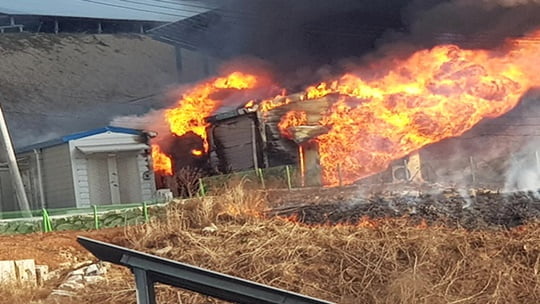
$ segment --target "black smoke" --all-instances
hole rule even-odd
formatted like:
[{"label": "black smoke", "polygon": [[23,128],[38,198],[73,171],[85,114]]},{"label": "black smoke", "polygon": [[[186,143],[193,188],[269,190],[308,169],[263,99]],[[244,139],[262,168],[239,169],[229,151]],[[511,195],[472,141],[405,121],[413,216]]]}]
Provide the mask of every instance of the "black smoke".
[{"label": "black smoke", "polygon": [[374,59],[368,55],[382,56],[405,56],[421,48],[427,48],[440,44],[452,43],[464,48],[492,48],[498,46],[508,37],[518,37],[540,26],[540,2],[535,0],[392,0],[383,1],[362,0],[220,0],[220,9],[181,22],[170,30],[181,46],[198,50],[219,58],[224,62],[234,59],[254,57],[270,63],[277,78],[283,81],[283,86],[293,89],[339,74],[350,66]]}]

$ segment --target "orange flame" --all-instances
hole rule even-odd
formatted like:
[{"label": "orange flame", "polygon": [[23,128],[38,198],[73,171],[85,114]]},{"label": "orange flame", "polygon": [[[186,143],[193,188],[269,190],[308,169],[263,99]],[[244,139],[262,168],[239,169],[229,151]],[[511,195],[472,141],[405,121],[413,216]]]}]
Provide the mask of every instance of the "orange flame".
[{"label": "orange flame", "polygon": [[[401,158],[427,145],[449,137],[460,136],[483,119],[498,117],[515,107],[523,95],[532,87],[540,85],[540,71],[539,64],[540,44],[526,44],[515,41],[503,54],[481,50],[464,50],[452,45],[438,46],[430,50],[419,51],[406,59],[389,61],[392,67],[382,76],[364,79],[352,74],[347,74],[335,81],[322,83],[306,89],[306,98],[313,99],[332,94],[341,94],[340,98],[318,123],[330,128],[329,132],[314,139],[318,142],[323,178],[326,185],[337,185],[339,181],[338,167],[340,167],[344,184],[349,184],[359,179],[384,170],[392,160]],[[540,31],[533,36],[540,37]]]},{"label": "orange flame", "polygon": [[227,76],[214,79],[208,82],[202,83],[189,90],[183,95],[176,108],[166,110],[165,113],[166,120],[168,121],[171,132],[179,136],[184,135],[190,131],[202,138],[203,142],[204,151],[207,152],[209,147],[207,137],[206,129],[208,125],[205,119],[221,106],[222,101],[212,96],[214,94],[224,90],[243,90],[252,88],[256,86],[257,80],[254,75],[246,74],[239,72],[233,72]]},{"label": "orange flame", "polygon": [[202,156],[204,152],[201,150],[196,149],[192,149],[191,152],[193,156]]},{"label": "orange flame", "polygon": [[158,145],[152,144],[151,146],[153,165],[154,172],[164,175],[168,175],[171,176],[172,174],[172,162],[170,158],[165,154],[163,153]]},{"label": "orange flame", "polygon": [[278,124],[278,127],[284,136],[291,138],[293,137],[289,130],[290,127],[298,126],[307,124],[307,115],[305,111],[293,111],[295,110],[287,112],[284,116],[283,116]]},{"label": "orange flame", "polygon": [[372,219],[368,216],[362,216],[359,220],[356,226],[362,228],[369,228],[374,229],[378,227],[378,223],[374,220]]}]

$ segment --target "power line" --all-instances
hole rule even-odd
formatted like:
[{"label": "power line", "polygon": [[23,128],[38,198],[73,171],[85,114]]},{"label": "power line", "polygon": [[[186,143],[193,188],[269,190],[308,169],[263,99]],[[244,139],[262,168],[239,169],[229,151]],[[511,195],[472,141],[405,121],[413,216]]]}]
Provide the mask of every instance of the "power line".
[{"label": "power line", "polygon": [[174,14],[170,13],[154,11],[150,10],[142,9],[135,8],[127,6],[113,4],[107,3],[91,0],[78,0],[80,1],[92,3],[99,4],[106,6],[121,8],[127,9],[144,12],[148,12],[156,14],[171,16],[185,18],[189,18],[190,16]]}]

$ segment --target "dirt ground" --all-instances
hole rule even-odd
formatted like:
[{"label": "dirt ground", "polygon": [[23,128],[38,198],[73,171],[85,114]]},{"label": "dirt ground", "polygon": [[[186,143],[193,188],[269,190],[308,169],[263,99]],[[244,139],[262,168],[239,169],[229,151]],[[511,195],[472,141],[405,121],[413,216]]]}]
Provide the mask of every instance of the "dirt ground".
[{"label": "dirt ground", "polygon": [[124,236],[124,228],[114,228],[95,231],[68,231],[45,233],[37,233],[22,235],[4,235],[0,236],[0,260],[9,260],[34,259],[37,265],[48,265],[51,270],[56,270],[60,268],[70,268],[77,264],[85,261],[92,260],[91,254],[78,244],[76,240],[77,236],[84,236],[103,241],[112,242]]}]

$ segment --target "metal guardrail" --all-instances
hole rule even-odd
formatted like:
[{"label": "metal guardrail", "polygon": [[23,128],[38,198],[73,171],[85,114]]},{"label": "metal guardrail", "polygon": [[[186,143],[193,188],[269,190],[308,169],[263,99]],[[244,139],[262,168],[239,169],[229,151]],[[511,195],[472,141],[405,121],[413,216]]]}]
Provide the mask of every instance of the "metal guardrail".
[{"label": "metal guardrail", "polygon": [[167,259],[83,237],[77,237],[78,242],[100,260],[109,262],[130,268],[135,277],[138,304],[156,304],[154,283],[162,283],[235,303],[248,304],[332,304],[329,302],[250,281]]}]

